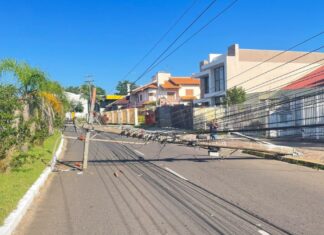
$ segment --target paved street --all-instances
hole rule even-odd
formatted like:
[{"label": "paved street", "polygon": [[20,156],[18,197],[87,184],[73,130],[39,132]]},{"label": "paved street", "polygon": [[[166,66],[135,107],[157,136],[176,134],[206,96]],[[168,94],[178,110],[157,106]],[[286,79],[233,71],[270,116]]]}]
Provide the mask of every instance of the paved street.
[{"label": "paved street", "polygon": [[[158,143],[151,143],[138,145],[132,144],[123,145],[119,143],[92,141],[90,147],[90,160],[88,170],[82,174],[78,171],[69,171],[54,173],[49,181],[18,228],[15,234],[321,234],[324,230],[324,208],[323,204],[324,192],[324,172],[273,160],[268,160],[236,152],[224,160],[207,157],[207,150],[169,144],[165,146]],[[81,161],[83,153],[83,142],[69,138],[63,160],[72,165],[74,161]],[[96,139],[111,140],[126,140],[126,137],[102,133],[95,135]],[[65,132],[66,136],[75,136],[74,132]],[[141,142],[128,137],[127,141]]]}]

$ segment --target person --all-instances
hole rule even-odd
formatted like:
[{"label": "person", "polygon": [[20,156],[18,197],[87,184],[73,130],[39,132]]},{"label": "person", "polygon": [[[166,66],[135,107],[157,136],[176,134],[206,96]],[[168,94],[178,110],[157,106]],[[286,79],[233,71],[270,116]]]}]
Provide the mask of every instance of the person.
[{"label": "person", "polygon": [[217,136],[217,131],[218,125],[216,121],[215,121],[211,123],[210,128],[210,139],[212,140],[216,140]]}]

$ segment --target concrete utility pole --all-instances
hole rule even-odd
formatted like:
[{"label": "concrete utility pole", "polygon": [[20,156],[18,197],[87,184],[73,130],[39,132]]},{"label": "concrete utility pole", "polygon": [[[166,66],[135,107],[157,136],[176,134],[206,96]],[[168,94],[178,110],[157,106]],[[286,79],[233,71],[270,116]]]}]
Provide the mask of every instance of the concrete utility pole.
[{"label": "concrete utility pole", "polygon": [[[86,169],[87,169],[88,163],[89,146],[90,136],[90,132],[91,131],[87,130],[84,147],[83,165],[83,170]],[[93,116],[95,104],[96,98],[96,87],[93,87],[92,90],[92,94],[90,102],[90,108],[89,119],[89,123],[90,127],[92,126],[93,122]]]},{"label": "concrete utility pole", "polygon": [[156,99],[156,107],[160,106],[159,103],[159,94],[160,96],[159,92],[159,88],[160,84],[159,81],[159,77],[157,74],[157,84]]},{"label": "concrete utility pole", "polygon": [[89,80],[87,80],[84,82],[88,84],[89,92],[89,100],[88,105],[89,103],[88,108],[88,122],[89,124],[90,112],[91,96],[91,92],[92,82],[93,84],[94,80],[89,79],[92,78],[92,75],[88,75],[84,77]]},{"label": "concrete utility pole", "polygon": [[127,83],[127,95],[129,96],[131,92],[131,84],[129,83]]}]

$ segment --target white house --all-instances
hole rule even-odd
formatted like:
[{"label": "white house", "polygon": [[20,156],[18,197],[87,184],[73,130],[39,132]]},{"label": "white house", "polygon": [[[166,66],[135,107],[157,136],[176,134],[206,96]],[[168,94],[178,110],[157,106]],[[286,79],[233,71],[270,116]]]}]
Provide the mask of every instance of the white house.
[{"label": "white house", "polygon": [[316,69],[320,66],[320,61],[324,60],[324,53],[314,52],[283,51],[267,50],[245,49],[241,49],[237,43],[228,48],[227,53],[223,54],[209,54],[209,58],[200,63],[200,71],[192,76],[201,80],[201,99],[193,102],[200,103],[213,106],[221,103],[223,98],[226,94],[226,90],[236,86],[241,87],[245,90],[247,94],[275,91],[288,84],[298,79],[304,75]]},{"label": "white house", "polygon": [[[79,118],[86,118],[88,115],[88,100],[82,98],[81,94],[76,94],[69,92],[65,92],[66,98],[67,96],[68,101],[73,103],[76,104],[80,102],[82,102],[81,103],[83,107],[83,112],[79,112],[74,115]],[[67,113],[66,114],[66,118],[71,118],[71,113],[69,112]]]},{"label": "white house", "polygon": [[200,83],[199,79],[195,79],[191,77],[174,77],[169,73],[163,72],[159,72],[154,76],[152,78],[152,82],[134,89],[131,93],[130,98],[130,102],[131,106],[135,107],[139,107],[150,104],[154,105],[157,104],[162,105],[189,104],[194,100],[200,98]]}]

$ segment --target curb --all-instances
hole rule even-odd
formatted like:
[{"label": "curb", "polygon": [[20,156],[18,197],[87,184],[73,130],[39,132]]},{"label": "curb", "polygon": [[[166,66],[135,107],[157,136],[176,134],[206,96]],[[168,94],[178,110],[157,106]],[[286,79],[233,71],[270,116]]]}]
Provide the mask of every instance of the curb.
[{"label": "curb", "polygon": [[291,157],[286,157],[284,156],[281,160],[285,162],[288,162],[289,163],[303,166],[308,167],[319,170],[324,170],[324,165],[319,163],[306,161],[305,160],[297,159],[289,158]]},{"label": "curb", "polygon": [[59,146],[57,150],[54,154],[53,159],[50,166],[46,167],[45,169],[40,176],[34,183],[20,200],[16,209],[10,213],[8,217],[5,220],[4,225],[0,227],[0,235],[8,235],[12,234],[29,208],[32,203],[34,199],[38,194],[41,188],[45,183],[52,170],[51,166],[56,162],[57,156],[59,156],[62,151],[63,147],[64,139],[62,134],[62,138]]},{"label": "curb", "polygon": [[260,157],[262,157],[266,159],[273,159],[285,162],[292,164],[308,167],[315,169],[319,169],[324,170],[324,164],[322,164],[314,162],[307,161],[302,159],[298,159],[298,157],[294,158],[293,158],[289,156],[283,156],[279,157],[274,155],[269,154],[255,151],[244,151],[245,153]]}]

